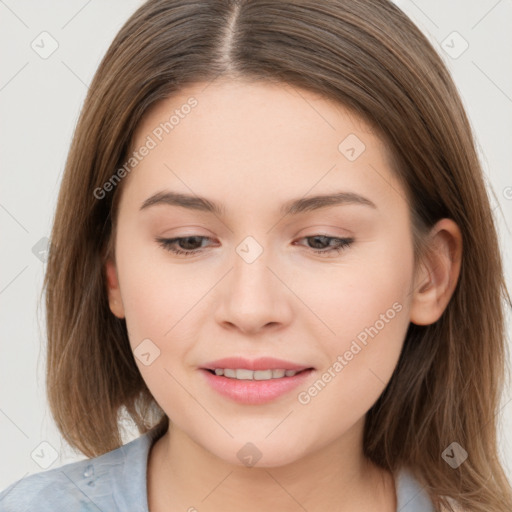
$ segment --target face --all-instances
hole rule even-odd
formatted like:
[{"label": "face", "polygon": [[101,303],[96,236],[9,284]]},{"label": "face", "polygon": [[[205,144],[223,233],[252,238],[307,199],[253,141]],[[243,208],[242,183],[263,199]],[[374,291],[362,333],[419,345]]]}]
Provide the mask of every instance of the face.
[{"label": "face", "polygon": [[[261,456],[260,466],[285,465],[360,431],[364,416],[379,397],[394,371],[410,320],[411,294],[414,285],[412,231],[405,191],[395,177],[385,144],[363,121],[338,104],[283,84],[218,81],[211,84],[196,84],[152,107],[139,126],[131,150],[138,151],[137,164],[124,179],[115,242],[115,258],[107,266],[111,312],[125,318],[135,361],[154,398],[169,417],[172,424],[200,446],[227,462],[242,465],[244,454]],[[213,376],[213,366],[235,370],[235,374]],[[305,370],[293,376],[278,377],[286,367]],[[229,357],[246,359],[223,363],[214,362]],[[171,194],[188,195],[179,204]],[[312,196],[338,196],[322,202]],[[260,368],[255,374],[237,370]],[[282,361],[259,360],[271,357]]]}]

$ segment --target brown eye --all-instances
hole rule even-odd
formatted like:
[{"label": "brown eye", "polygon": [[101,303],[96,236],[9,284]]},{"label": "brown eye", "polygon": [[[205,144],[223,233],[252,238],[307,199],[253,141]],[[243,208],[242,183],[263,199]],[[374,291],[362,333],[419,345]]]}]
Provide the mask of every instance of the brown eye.
[{"label": "brown eye", "polygon": [[314,253],[322,255],[330,255],[335,251],[338,253],[347,248],[353,243],[354,239],[352,238],[343,238],[331,237],[324,235],[313,235],[311,236],[305,237],[301,240],[307,240],[309,244],[313,245],[309,247]]},{"label": "brown eye", "polygon": [[200,236],[189,236],[187,237],[180,237],[169,239],[161,238],[157,238],[157,240],[162,247],[167,250],[175,254],[188,255],[192,255],[202,251],[201,243],[203,239],[208,240],[208,237]]}]

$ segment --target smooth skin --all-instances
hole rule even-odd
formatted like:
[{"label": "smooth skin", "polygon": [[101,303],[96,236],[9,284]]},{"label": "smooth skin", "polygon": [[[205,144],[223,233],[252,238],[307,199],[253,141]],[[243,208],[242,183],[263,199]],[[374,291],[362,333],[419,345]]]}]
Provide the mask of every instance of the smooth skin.
[{"label": "smooth skin", "polygon": [[[426,263],[414,268],[411,221],[406,196],[391,167],[388,149],[368,125],[341,105],[304,90],[278,83],[225,80],[194,84],[155,105],[142,120],[135,135],[132,150],[143,146],[156,128],[193,96],[198,102],[125,178],[119,209],[114,258],[106,264],[110,309],[118,318],[125,318],[132,349],[148,338],[161,352],[149,366],[134,358],[154,398],[170,418],[171,429],[153,445],[148,462],[148,500],[150,512],[182,511],[218,512],[276,510],[283,511],[391,512],[397,510],[394,477],[364,458],[362,440],[365,415],[384,390],[396,367],[409,322],[424,325],[436,322],[448,304],[459,276],[462,245],[460,229],[449,219],[440,220],[430,233],[432,254]],[[210,389],[200,369],[205,362],[226,356],[272,356],[316,368],[306,385],[265,405],[240,405]],[[307,405],[299,402],[296,395],[313,384],[345,352],[364,329],[375,324],[397,302],[402,308]],[[283,217],[280,206],[293,199],[344,191],[361,195],[375,205],[345,203]],[[145,200],[163,190],[204,197],[224,207],[223,215],[160,203],[141,209]],[[178,245],[181,250],[203,249],[191,256],[173,254],[157,240],[175,237],[207,237]],[[349,134],[355,134],[366,149],[352,162],[338,146]],[[250,235],[264,251],[250,264],[242,258],[236,248]],[[263,454],[254,467],[246,467],[236,454],[249,441]],[[310,238],[317,235],[354,239],[350,246],[321,255],[314,250],[328,250],[336,241]]]}]

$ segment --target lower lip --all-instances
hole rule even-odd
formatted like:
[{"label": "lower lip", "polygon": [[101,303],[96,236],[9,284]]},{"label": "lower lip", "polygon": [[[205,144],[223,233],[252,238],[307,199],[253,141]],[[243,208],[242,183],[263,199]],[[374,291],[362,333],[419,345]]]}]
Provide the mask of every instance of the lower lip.
[{"label": "lower lip", "polygon": [[220,394],[242,404],[256,405],[270,402],[284,395],[305,382],[314,370],[311,369],[303,371],[291,377],[285,377],[276,379],[262,380],[240,380],[216,375],[205,369],[200,370],[205,376],[209,385]]}]

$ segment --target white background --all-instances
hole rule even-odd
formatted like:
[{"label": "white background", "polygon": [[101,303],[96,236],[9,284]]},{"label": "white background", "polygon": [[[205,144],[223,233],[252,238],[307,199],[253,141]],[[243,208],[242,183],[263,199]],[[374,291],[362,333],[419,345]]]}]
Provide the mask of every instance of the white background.
[{"label": "white background", "polygon": [[[44,271],[44,263],[33,254],[32,249],[43,237],[48,237],[65,160],[78,115],[91,79],[110,43],[127,18],[142,3],[137,0],[82,0],[54,1],[0,0],[0,42],[3,53],[0,78],[0,161],[2,166],[0,189],[1,268],[0,283],[0,489],[29,474],[41,471],[47,463],[53,468],[85,457],[64,443],[53,422],[46,402],[44,386],[45,361],[44,308],[37,309]],[[512,2],[508,0],[451,0],[395,0],[431,40],[451,70],[465,105],[478,141],[480,155],[493,196],[492,203],[499,227],[508,285],[511,289],[512,149],[512,71],[510,63],[512,44]],[[512,392],[506,388],[500,417],[500,447],[507,472],[512,476]],[[30,47],[38,42],[44,30],[58,43],[58,48],[45,60]],[[454,59],[453,54],[463,49],[464,41],[454,33],[458,32],[470,47]],[[445,52],[446,44],[452,46],[452,56]],[[126,441],[138,435],[134,432]]]}]

